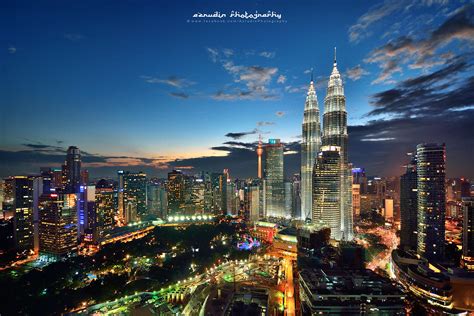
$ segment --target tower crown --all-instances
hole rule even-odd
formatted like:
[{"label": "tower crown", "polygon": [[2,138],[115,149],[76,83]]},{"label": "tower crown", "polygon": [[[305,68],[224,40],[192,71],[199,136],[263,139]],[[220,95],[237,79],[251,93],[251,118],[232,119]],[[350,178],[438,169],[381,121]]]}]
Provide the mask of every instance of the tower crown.
[{"label": "tower crown", "polygon": [[[329,78],[328,84],[328,95],[330,94],[339,95],[343,95],[344,93],[343,88],[343,84],[342,79],[337,67],[336,53],[336,49],[335,47],[334,54],[334,60],[332,72]],[[329,91],[330,89],[331,91],[330,93]]]}]

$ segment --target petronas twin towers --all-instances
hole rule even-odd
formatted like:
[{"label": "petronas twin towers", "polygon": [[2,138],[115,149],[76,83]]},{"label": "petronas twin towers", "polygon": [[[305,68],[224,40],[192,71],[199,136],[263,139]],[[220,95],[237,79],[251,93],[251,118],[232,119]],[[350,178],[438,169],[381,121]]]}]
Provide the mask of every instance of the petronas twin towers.
[{"label": "petronas twin towers", "polygon": [[302,215],[316,223],[320,223],[331,228],[331,237],[337,240],[351,240],[353,236],[352,203],[352,183],[351,166],[348,162],[347,145],[348,140],[347,127],[347,115],[345,103],[344,88],[340,74],[337,68],[336,56],[335,56],[333,69],[329,79],[326,95],[324,102],[323,131],[321,136],[318,101],[312,77],[306,98],[302,128],[301,169],[301,189]]}]

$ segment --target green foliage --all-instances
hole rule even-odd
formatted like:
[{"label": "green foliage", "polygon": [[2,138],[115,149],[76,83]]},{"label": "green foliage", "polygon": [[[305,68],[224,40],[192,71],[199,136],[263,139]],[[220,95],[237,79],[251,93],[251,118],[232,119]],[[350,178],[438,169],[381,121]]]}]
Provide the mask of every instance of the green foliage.
[{"label": "green foliage", "polygon": [[[6,272],[0,279],[0,294],[4,303],[0,305],[0,314],[5,315],[26,314],[30,315],[61,314],[78,306],[84,302],[102,302],[119,296],[128,295],[138,291],[157,290],[166,285],[190,276],[192,272],[190,268],[191,263],[195,264],[199,273],[203,271],[227,254],[230,259],[245,259],[249,253],[240,252],[230,245],[215,244],[214,249],[210,249],[211,241],[225,236],[233,240],[236,233],[236,227],[224,224],[214,225],[193,225],[186,228],[162,227],[157,227],[145,237],[125,243],[116,243],[107,245],[97,253],[92,256],[79,256],[53,263],[40,270],[34,269],[17,278],[12,277]],[[164,261],[162,266],[153,265],[142,274],[138,274],[136,279],[131,279],[128,274],[123,271],[127,264],[127,254],[131,259],[144,256],[154,257],[163,252],[175,251],[175,256]],[[87,273],[117,269],[117,273],[110,273],[100,276],[94,282],[87,281]]]}]

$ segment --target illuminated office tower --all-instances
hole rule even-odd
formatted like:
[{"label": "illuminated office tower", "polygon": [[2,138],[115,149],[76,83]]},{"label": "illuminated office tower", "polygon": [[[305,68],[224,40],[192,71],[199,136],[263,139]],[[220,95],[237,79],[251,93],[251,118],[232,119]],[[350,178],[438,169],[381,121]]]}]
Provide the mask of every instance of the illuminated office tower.
[{"label": "illuminated office tower", "polygon": [[348,163],[347,145],[348,140],[347,127],[347,116],[343,82],[337,67],[336,55],[334,59],[333,69],[329,79],[328,86],[324,103],[323,127],[322,144],[324,146],[335,146],[340,147],[341,163]]},{"label": "illuminated office tower", "polygon": [[361,207],[360,184],[352,184],[352,199],[353,209],[352,209],[354,217],[359,216],[360,216]]},{"label": "illuminated office tower", "polygon": [[65,181],[64,185],[65,193],[77,193],[81,184],[81,154],[79,149],[74,146],[70,146],[67,151],[67,154],[63,172],[64,172],[64,181]]},{"label": "illuminated office tower", "polygon": [[[336,54],[334,60],[333,69],[329,79],[327,90],[324,102],[322,146],[328,152],[322,156],[327,155],[327,160],[332,166],[327,168],[323,166],[318,166],[319,171],[334,168],[335,164],[336,150],[339,156],[339,165],[338,169],[340,173],[339,185],[332,188],[339,187],[338,201],[340,212],[339,216],[340,220],[340,233],[335,232],[336,239],[352,240],[353,236],[353,221],[352,198],[352,166],[348,161],[347,144],[348,140],[347,127],[347,114],[346,109],[343,83],[337,67]],[[326,159],[316,160],[324,164]],[[331,223],[334,223],[334,217],[331,217]],[[313,180],[313,187],[317,181]],[[334,208],[334,205],[327,207]],[[315,209],[320,209],[320,205]],[[328,213],[323,210],[323,214]],[[320,200],[321,203],[327,203]]]},{"label": "illuminated office tower", "polygon": [[191,193],[189,209],[188,214],[192,215],[197,214],[202,214],[204,211],[205,188],[205,184],[203,179],[199,178],[190,178],[191,182]]},{"label": "illuminated office tower", "polygon": [[8,179],[11,181],[13,192],[13,222],[15,247],[19,251],[28,251],[34,249],[34,225],[33,202],[33,180],[31,177],[21,176],[15,176]]},{"label": "illuminated office tower", "polygon": [[147,215],[147,174],[140,172],[137,173],[133,172],[123,172],[123,202],[124,208],[129,200],[133,201],[136,205],[136,215],[139,220]]},{"label": "illuminated office tower", "polygon": [[284,186],[284,147],[280,140],[281,139],[269,139],[269,143],[265,147],[265,187],[266,211],[265,209],[266,216],[282,217],[285,215],[284,208],[285,191]]},{"label": "illuminated office tower", "polygon": [[131,197],[124,201],[125,213],[125,224],[129,224],[137,221],[138,220],[137,215],[137,202],[136,202],[134,197]]},{"label": "illuminated office tower", "polygon": [[343,186],[343,175],[344,171],[339,147],[335,146],[322,146],[320,151],[317,156],[313,170],[313,198],[312,221],[315,223],[322,223],[328,226],[331,230],[331,239],[341,240],[343,235],[342,222],[342,214],[343,204],[341,198],[341,193]]},{"label": "illuminated office tower", "polygon": [[237,215],[237,211],[235,200],[237,196],[236,195],[236,187],[234,182],[230,181],[227,182],[226,191],[226,209],[227,215]]},{"label": "illuminated office tower", "polygon": [[301,160],[301,204],[302,216],[306,218],[310,217],[312,206],[312,174],[314,162],[321,145],[321,135],[319,113],[319,107],[316,92],[314,86],[313,78],[312,75],[307,95],[304,110],[304,114],[302,126]]},{"label": "illuminated office tower", "polygon": [[148,192],[147,196],[148,202],[148,207],[149,213],[155,215],[160,218],[165,218],[167,211],[167,200],[166,183],[159,181],[152,181],[148,186]]},{"label": "illuminated office tower", "polygon": [[284,193],[285,197],[284,204],[284,216],[288,218],[292,217],[294,212],[293,211],[294,200],[293,191],[293,183],[289,181],[285,181],[284,184]]},{"label": "illuminated office tower", "polygon": [[212,201],[212,208],[214,213],[220,215],[226,213],[227,205],[227,180],[228,178],[226,173],[212,173],[211,176]]},{"label": "illuminated office tower", "polygon": [[445,189],[445,144],[419,144],[417,147],[417,181],[418,227],[417,252],[421,256],[431,260],[443,260],[445,252],[444,250],[445,242],[445,206],[446,202]]},{"label": "illuminated office tower", "polygon": [[366,194],[367,192],[367,179],[364,168],[352,168],[353,185],[354,184],[358,184],[360,187],[360,194]]},{"label": "illuminated office tower", "polygon": [[261,136],[259,136],[259,139],[257,148],[256,153],[257,151],[258,161],[258,178],[262,179],[262,156],[263,152]]},{"label": "illuminated office tower", "polygon": [[174,170],[168,173],[167,191],[168,193],[168,216],[183,215],[185,211],[181,209],[184,204],[184,195],[185,177],[181,171],[177,170]]},{"label": "illuminated office tower", "polygon": [[[113,229],[116,223],[116,216],[114,198],[114,191],[113,184],[108,181],[104,179],[99,180],[95,187],[94,202],[95,200],[95,213],[96,221],[95,225],[96,229],[96,233],[100,236],[104,235],[107,231]],[[94,227],[90,227],[91,229]]]},{"label": "illuminated office tower", "polygon": [[5,181],[4,179],[0,179],[0,218],[3,218],[3,204],[5,200]]},{"label": "illuminated office tower", "polygon": [[293,212],[292,217],[297,218],[303,218],[304,216],[301,211],[301,178],[299,173],[295,173],[297,174],[294,174],[291,180],[292,181],[293,197],[293,204],[292,208]]},{"label": "illuminated office tower", "polygon": [[410,249],[415,251],[417,248],[417,225],[418,219],[417,184],[416,158],[414,156],[408,165],[407,165],[405,173],[400,178],[400,217],[401,221],[400,242],[400,247],[406,250]]},{"label": "illuminated office tower", "polygon": [[117,213],[117,217],[119,225],[120,225],[124,224],[125,220],[124,196],[124,170],[120,170],[117,172],[118,176],[118,182],[116,196]]},{"label": "illuminated office tower", "polygon": [[39,247],[40,253],[45,260],[55,260],[61,257],[74,254],[77,250],[77,219],[76,215],[77,199],[76,194],[52,193],[47,194],[43,194],[40,199],[39,214]]},{"label": "illuminated office tower", "polygon": [[262,199],[262,184],[260,180],[254,180],[249,185],[249,220],[252,222],[258,221],[262,216],[263,218]]},{"label": "illuminated office tower", "polygon": [[468,197],[463,198],[463,219],[462,242],[462,252],[463,250],[462,261],[463,265],[470,270],[474,270],[474,198]]}]

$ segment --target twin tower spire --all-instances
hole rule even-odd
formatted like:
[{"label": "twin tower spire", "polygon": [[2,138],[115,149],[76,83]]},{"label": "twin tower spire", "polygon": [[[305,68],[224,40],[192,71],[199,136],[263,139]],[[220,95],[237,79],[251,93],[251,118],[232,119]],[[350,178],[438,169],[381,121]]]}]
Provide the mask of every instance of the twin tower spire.
[{"label": "twin tower spire", "polygon": [[[349,216],[346,212],[352,212],[352,204],[349,197],[346,197],[351,176],[347,156],[347,116],[343,83],[337,67],[336,48],[334,48],[334,65],[329,79],[324,102],[323,128],[321,132],[320,115],[318,102],[314,84],[313,71],[311,71],[311,79],[305,103],[302,130],[301,159],[301,187],[302,217],[311,218],[313,222],[322,220],[331,227],[331,235],[337,239],[352,239],[352,222],[347,223]],[[337,151],[338,160],[337,164],[343,178],[341,184],[335,193],[340,197],[338,205],[331,208],[325,206],[326,199],[324,195],[328,193],[331,188],[322,188],[324,187],[313,188],[314,183],[319,183],[314,168],[329,168],[329,166],[324,166],[323,151]],[[327,212],[334,213],[335,207],[341,211],[336,217],[332,218],[334,214],[326,214]],[[318,196],[317,192],[323,192],[322,197]],[[328,220],[329,216],[334,223],[330,224]]]}]

